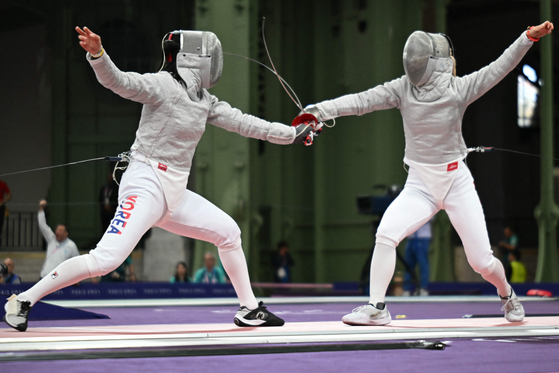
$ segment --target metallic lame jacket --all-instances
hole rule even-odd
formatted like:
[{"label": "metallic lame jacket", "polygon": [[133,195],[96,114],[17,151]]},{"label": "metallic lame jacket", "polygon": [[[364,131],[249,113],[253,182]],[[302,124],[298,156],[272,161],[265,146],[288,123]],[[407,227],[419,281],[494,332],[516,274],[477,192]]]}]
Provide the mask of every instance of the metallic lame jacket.
[{"label": "metallic lame jacket", "polygon": [[467,155],[467,149],[461,131],[463,115],[467,107],[503,79],[510,71],[516,67],[533,43],[527,38],[525,30],[520,37],[495,61],[478,71],[462,77],[452,76],[453,62],[450,58],[441,58],[427,83],[419,88],[412,85],[405,75],[399,78],[360,93],[346,95],[333,100],[324,101],[313,106],[319,109],[322,120],[351,115],[362,115],[378,110],[398,108],[402,115],[406,142],[405,159],[425,164],[443,164],[463,158]]},{"label": "metallic lame jacket", "polygon": [[272,123],[246,114],[224,102],[220,101],[206,90],[200,88],[201,78],[194,73],[190,72],[191,78],[186,80],[187,89],[167,72],[141,74],[133,72],[123,72],[119,70],[106,53],[101,57],[93,60],[88,53],[87,57],[100,83],[121,97],[144,104],[135,141],[131,148],[151,159],[180,172],[189,172],[196,147],[205,130],[206,122],[243,136],[264,140],[277,144],[291,144],[295,138],[296,128],[279,123]]}]

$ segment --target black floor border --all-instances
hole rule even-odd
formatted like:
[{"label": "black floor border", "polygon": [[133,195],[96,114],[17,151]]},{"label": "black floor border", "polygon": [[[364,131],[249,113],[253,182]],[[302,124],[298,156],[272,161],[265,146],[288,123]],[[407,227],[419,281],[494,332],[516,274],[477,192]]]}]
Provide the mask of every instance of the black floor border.
[{"label": "black floor border", "polygon": [[109,359],[136,358],[177,357],[208,356],[245,355],[291,353],[326,352],[351,351],[409,349],[443,350],[448,346],[444,343],[439,341],[433,341],[418,340],[418,341],[382,343],[359,343],[329,344],[286,344],[269,346],[253,345],[220,346],[206,347],[179,347],[155,349],[131,349],[121,350],[117,349],[93,351],[84,351],[80,350],[69,352],[20,352],[0,353],[0,362],[19,361],[43,361],[66,360]]}]

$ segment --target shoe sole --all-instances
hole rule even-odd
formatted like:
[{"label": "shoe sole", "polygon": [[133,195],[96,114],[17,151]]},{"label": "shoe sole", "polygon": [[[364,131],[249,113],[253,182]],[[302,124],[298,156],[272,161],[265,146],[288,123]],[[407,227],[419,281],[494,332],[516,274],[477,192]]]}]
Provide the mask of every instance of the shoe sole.
[{"label": "shoe sole", "polygon": [[354,322],[350,321],[346,321],[342,320],[343,323],[348,325],[357,326],[383,326],[389,324],[392,320],[390,319],[388,320],[384,320],[367,323]]},{"label": "shoe sole", "polygon": [[283,326],[285,322],[282,319],[282,323],[274,324],[269,323],[269,321],[263,320],[248,320],[243,318],[235,317],[234,322],[237,326],[242,327],[264,327]]},{"label": "shoe sole", "polygon": [[341,319],[344,324],[356,326],[381,326],[389,324],[392,320],[390,316],[389,317],[377,320],[372,320],[366,323],[357,321],[347,320]]},{"label": "shoe sole", "polygon": [[524,317],[517,319],[509,318],[505,317],[505,319],[509,322],[522,322],[524,319]]},{"label": "shoe sole", "polygon": [[241,318],[235,317],[234,319],[234,323],[238,326],[244,326],[248,327],[255,326],[261,326],[267,322],[264,320],[248,320]]}]

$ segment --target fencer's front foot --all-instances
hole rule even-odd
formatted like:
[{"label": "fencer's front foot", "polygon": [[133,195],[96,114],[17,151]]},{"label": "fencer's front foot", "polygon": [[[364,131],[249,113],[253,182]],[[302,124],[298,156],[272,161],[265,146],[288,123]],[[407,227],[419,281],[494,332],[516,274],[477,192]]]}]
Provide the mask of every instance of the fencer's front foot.
[{"label": "fencer's front foot", "polygon": [[364,305],[356,308],[352,310],[352,313],[345,315],[342,319],[343,323],[350,325],[373,326],[380,326],[388,324],[391,322],[391,316],[385,304],[380,302],[375,305],[370,304]]},{"label": "fencer's front foot", "polygon": [[274,326],[281,326],[285,324],[284,320],[274,315],[274,314],[267,310],[266,306],[264,306],[262,300],[256,309],[250,310],[244,306],[240,307],[236,314],[234,319],[234,323],[238,326],[243,327],[251,327]]},{"label": "fencer's front foot", "polygon": [[11,327],[19,331],[23,332],[27,330],[28,322],[28,315],[32,307],[30,301],[19,301],[16,294],[14,294],[9,298],[8,298],[4,308],[6,313],[4,317],[4,321]]},{"label": "fencer's front foot", "polygon": [[506,320],[510,322],[520,322],[524,320],[525,314],[523,307],[515,293],[511,287],[511,293],[509,296],[504,298],[499,295],[503,306],[500,311],[504,311]]}]

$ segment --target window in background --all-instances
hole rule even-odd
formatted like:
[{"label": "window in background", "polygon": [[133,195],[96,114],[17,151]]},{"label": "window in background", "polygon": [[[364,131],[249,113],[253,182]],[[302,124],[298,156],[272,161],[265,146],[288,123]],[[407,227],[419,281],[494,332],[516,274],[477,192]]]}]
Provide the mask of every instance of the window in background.
[{"label": "window in background", "polygon": [[522,74],[518,75],[517,93],[518,95],[518,126],[521,128],[529,128],[537,126],[537,116],[538,98],[540,94],[540,90],[536,71],[530,66],[525,64],[522,69]]}]

